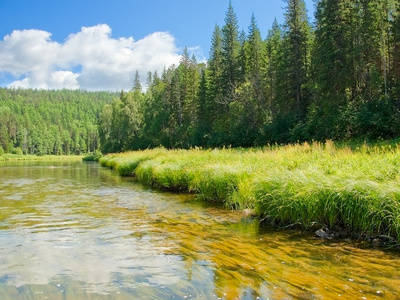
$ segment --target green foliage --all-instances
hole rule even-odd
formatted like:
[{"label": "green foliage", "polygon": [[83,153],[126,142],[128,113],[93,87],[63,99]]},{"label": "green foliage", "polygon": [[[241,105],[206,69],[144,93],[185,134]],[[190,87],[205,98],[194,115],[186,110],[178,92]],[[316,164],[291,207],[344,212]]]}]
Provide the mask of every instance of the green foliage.
[{"label": "green foliage", "polygon": [[235,94],[235,90],[240,82],[240,70],[239,57],[240,53],[239,34],[238,20],[233,7],[230,2],[225,17],[225,24],[222,28],[221,45],[222,54],[221,67],[221,87],[223,96],[222,101],[224,103],[228,103],[234,100]]},{"label": "green foliage", "polygon": [[[216,25],[212,34],[209,62],[198,64],[185,47],[179,65],[173,65],[164,70],[161,77],[150,73],[147,80],[148,90],[142,94],[136,77],[133,90],[105,106],[100,116],[99,134],[103,153],[158,147],[174,148],[207,147],[246,147],[276,143],[291,143],[299,141],[323,141],[327,139],[372,139],[393,138],[400,135],[399,121],[400,117],[400,45],[398,0],[357,1],[343,0],[321,0],[316,3],[315,28],[311,27],[307,18],[305,3],[301,0],[286,0],[285,22],[281,25],[274,21],[265,41],[261,40],[261,35],[255,16],[251,16],[247,34],[239,31],[238,22],[233,6],[229,3],[223,26]],[[2,140],[4,149],[9,149],[11,138]],[[46,152],[46,146],[38,143],[37,152]],[[0,115],[10,118],[8,112],[2,111]],[[23,133],[18,139],[23,140]]]},{"label": "green foliage", "polygon": [[18,148],[15,148],[11,150],[11,154],[22,155],[23,155],[22,149],[20,147],[16,147]]},{"label": "green foliage", "polygon": [[[324,0],[317,3],[315,43],[312,57],[313,62],[315,89],[316,97],[314,102],[321,114],[308,116],[310,120],[316,117],[323,119],[319,131],[325,131],[323,137],[338,138],[352,138],[361,136],[369,138],[390,137],[397,136],[399,132],[395,121],[399,118],[398,104],[399,98],[393,91],[397,90],[398,83],[392,74],[398,73],[398,68],[393,69],[396,54],[395,30],[393,26],[398,20],[398,1],[387,0],[367,1],[330,1]],[[318,120],[311,120],[313,124]]]},{"label": "green foliage", "polygon": [[100,138],[102,142],[101,150],[105,153],[113,152],[117,152],[129,149],[135,148],[135,143],[139,136],[143,121],[143,95],[137,86],[135,91],[124,93],[122,90],[120,97],[114,99],[111,105],[108,104],[104,106],[100,114],[99,121],[100,126],[99,131]]},{"label": "green foliage", "polygon": [[107,92],[94,92],[63,90],[6,89],[1,87],[0,110],[0,146],[7,152],[42,155],[51,154],[55,155],[88,153],[99,149],[100,143],[98,128],[98,115],[104,104],[110,102],[115,95]]},{"label": "green foliage", "polygon": [[92,153],[87,155],[82,158],[83,161],[94,161],[98,162],[103,155],[102,154],[99,150],[97,150]]},{"label": "green foliage", "polygon": [[276,76],[277,86],[277,99],[276,106],[277,112],[284,115],[293,114],[303,117],[306,112],[309,93],[307,89],[308,87],[310,48],[310,43],[311,29],[307,17],[305,4],[303,0],[286,0],[287,4],[284,27],[283,38],[281,46],[278,53],[278,59],[279,63]]},{"label": "green foliage", "polygon": [[251,16],[247,34],[240,30],[233,5],[229,2],[222,27],[215,26],[212,36],[209,61],[200,63],[184,48],[179,64],[166,67],[161,75],[149,72],[147,90],[143,92],[137,71],[131,91],[118,95],[111,93],[61,90],[55,91],[0,89],[0,146],[8,153],[18,148],[25,154],[82,154],[100,150],[105,153],[160,147],[189,149],[194,146],[207,147],[246,147],[277,143],[292,143],[297,141],[394,138],[400,135],[400,29],[399,0],[354,1],[348,0],[321,0],[316,3],[315,28],[308,23],[304,0],[286,0],[285,21],[281,26],[275,20],[264,42],[255,17]]}]

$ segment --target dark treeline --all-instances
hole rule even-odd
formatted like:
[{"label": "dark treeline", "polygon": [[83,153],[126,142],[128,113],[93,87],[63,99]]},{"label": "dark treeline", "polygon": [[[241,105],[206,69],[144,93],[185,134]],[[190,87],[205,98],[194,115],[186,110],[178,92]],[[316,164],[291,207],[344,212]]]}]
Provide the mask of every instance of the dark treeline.
[{"label": "dark treeline", "polygon": [[79,90],[49,90],[15,89],[0,88],[0,156],[5,152],[20,154],[34,154],[38,155],[51,154],[57,155],[64,154],[80,154],[98,151],[100,147],[98,124],[99,113],[104,105],[111,102],[119,94],[104,92],[90,92]]},{"label": "dark treeline", "polygon": [[400,0],[320,0],[316,2],[315,24],[309,24],[304,0],[286,0],[285,22],[280,26],[275,20],[264,41],[261,36],[255,17],[251,17],[247,32],[240,31],[234,8],[229,3],[223,27],[216,26],[212,35],[212,44],[207,63],[199,63],[184,50],[179,65],[170,66],[160,74],[149,72],[147,80],[147,91],[142,93],[138,74],[131,92],[121,94],[113,103],[104,106],[100,116],[100,135],[103,153],[160,146],[171,148],[238,146],[251,146],[312,140],[361,138],[368,139],[391,138],[400,135]]}]

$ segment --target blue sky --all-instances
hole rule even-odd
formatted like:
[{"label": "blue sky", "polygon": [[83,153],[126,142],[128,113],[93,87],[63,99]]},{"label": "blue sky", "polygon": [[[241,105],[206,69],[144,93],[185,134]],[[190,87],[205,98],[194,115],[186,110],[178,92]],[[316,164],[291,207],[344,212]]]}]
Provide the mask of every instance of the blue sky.
[{"label": "blue sky", "polygon": [[[212,32],[216,23],[222,27],[229,0],[67,0],[0,0],[0,17],[2,25],[0,27],[0,86],[15,86],[41,88],[83,88],[91,90],[105,89],[110,90],[129,89],[134,73],[138,70],[143,82],[148,71],[161,71],[164,66],[178,62],[183,47],[187,46],[200,60],[207,59],[209,51]],[[279,23],[283,23],[285,2],[280,0],[232,0],[232,4],[237,15],[240,28],[247,32],[252,12],[254,13],[263,37],[265,37],[275,17]],[[311,18],[313,14],[313,0],[305,0]]]}]

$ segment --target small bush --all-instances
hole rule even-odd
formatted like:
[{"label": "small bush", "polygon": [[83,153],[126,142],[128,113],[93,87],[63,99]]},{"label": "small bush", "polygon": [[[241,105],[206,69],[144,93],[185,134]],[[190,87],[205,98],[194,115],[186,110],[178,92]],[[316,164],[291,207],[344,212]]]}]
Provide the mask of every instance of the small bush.
[{"label": "small bush", "polygon": [[15,148],[14,147],[11,151],[12,154],[21,155],[23,155],[23,152],[21,148],[19,147]]}]

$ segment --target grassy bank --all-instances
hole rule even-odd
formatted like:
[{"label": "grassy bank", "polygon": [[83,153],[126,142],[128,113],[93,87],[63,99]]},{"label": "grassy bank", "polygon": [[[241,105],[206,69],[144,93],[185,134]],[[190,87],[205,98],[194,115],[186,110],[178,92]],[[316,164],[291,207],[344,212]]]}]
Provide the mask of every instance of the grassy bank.
[{"label": "grassy bank", "polygon": [[331,228],[340,227],[350,231],[368,235],[385,234],[400,239],[400,145],[378,145],[372,146],[362,145],[358,147],[335,146],[331,141],[322,144],[318,143],[298,145],[268,147],[261,149],[185,150],[172,150],[158,149],[107,155],[99,160],[101,165],[111,168],[123,176],[136,176],[140,182],[164,189],[196,193],[205,200],[221,202],[227,207],[237,209],[252,209],[262,218],[269,222],[280,225],[297,225],[308,227],[314,224],[325,224]]},{"label": "grassy bank", "polygon": [[83,156],[71,155],[44,155],[40,156],[34,155],[27,155],[11,154],[7,153],[7,154],[0,155],[0,161],[30,161],[35,160],[48,161],[61,160],[65,160],[78,159],[76,160],[82,159]]}]

